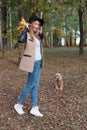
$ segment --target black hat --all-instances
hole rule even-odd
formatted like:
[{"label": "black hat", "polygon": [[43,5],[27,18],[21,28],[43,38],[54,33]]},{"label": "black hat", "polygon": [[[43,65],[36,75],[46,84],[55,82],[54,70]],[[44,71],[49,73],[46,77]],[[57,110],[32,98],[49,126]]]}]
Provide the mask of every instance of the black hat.
[{"label": "black hat", "polygon": [[34,14],[33,13],[30,17],[28,22],[31,23],[34,21],[38,20],[40,23],[42,27],[44,23],[43,19],[41,19],[37,16]]}]

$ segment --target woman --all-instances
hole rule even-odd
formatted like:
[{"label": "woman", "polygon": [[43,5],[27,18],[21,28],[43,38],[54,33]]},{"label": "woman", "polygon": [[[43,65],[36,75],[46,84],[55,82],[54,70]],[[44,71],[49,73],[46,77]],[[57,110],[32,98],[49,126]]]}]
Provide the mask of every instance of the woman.
[{"label": "woman", "polygon": [[30,115],[31,114],[35,116],[43,117],[43,115],[39,110],[38,106],[37,105],[38,89],[40,77],[40,73],[42,64],[42,58],[43,56],[42,51],[43,53],[42,48],[41,39],[39,34],[40,28],[43,24],[44,23],[43,19],[38,18],[34,13],[33,16],[32,14],[29,20],[28,26],[29,30],[27,33],[26,46],[24,53],[21,60],[19,68],[24,71],[27,71],[28,73],[28,77],[27,82],[22,92],[17,104],[14,105],[14,108],[18,114],[24,114],[23,105],[23,104],[28,93],[32,94],[31,95],[31,103],[32,107],[30,111]]}]

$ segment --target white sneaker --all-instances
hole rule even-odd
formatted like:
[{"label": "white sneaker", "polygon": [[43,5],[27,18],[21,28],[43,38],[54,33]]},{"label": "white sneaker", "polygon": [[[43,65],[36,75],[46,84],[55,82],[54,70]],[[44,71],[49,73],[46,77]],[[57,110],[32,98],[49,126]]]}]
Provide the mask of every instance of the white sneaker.
[{"label": "white sneaker", "polygon": [[14,105],[14,109],[15,109],[17,113],[21,115],[22,114],[24,114],[23,107],[23,105],[21,104],[16,104]]},{"label": "white sneaker", "polygon": [[30,114],[35,115],[33,116],[43,117],[43,114],[40,113],[38,106],[36,106],[32,107],[32,109],[30,110]]}]

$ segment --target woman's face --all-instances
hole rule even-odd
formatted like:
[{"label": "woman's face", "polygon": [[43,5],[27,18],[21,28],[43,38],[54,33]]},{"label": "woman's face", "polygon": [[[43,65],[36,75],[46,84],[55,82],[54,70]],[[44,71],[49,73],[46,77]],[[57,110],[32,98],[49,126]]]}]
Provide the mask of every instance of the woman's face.
[{"label": "woman's face", "polygon": [[32,32],[38,32],[36,31],[40,29],[40,23],[37,19],[36,21],[34,21],[31,23],[30,30],[32,30]]}]

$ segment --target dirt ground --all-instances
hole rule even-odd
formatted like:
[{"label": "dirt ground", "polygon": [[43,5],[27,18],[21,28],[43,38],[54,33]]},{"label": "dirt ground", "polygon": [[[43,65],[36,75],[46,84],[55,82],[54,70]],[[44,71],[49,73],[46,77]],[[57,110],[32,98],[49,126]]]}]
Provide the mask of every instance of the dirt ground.
[{"label": "dirt ground", "polygon": [[[16,61],[8,60],[0,58],[0,130],[87,130],[87,53],[86,53],[82,56],[78,55],[77,51],[68,51],[64,49],[57,49],[53,50],[45,50],[45,57],[44,70],[42,70],[41,80],[40,83],[38,97],[38,104],[40,108],[40,111],[44,114],[44,118],[36,117],[35,117],[29,114],[29,111],[31,107],[30,100],[30,95],[28,95],[24,104],[24,108],[25,114],[21,116],[17,114],[13,108],[14,105],[17,101],[22,89],[24,86],[26,82],[27,78],[27,73],[19,70],[18,65]],[[54,75],[56,72],[60,72],[63,76],[64,82],[64,86],[65,86],[63,91],[57,90],[57,92],[54,88]]]}]

